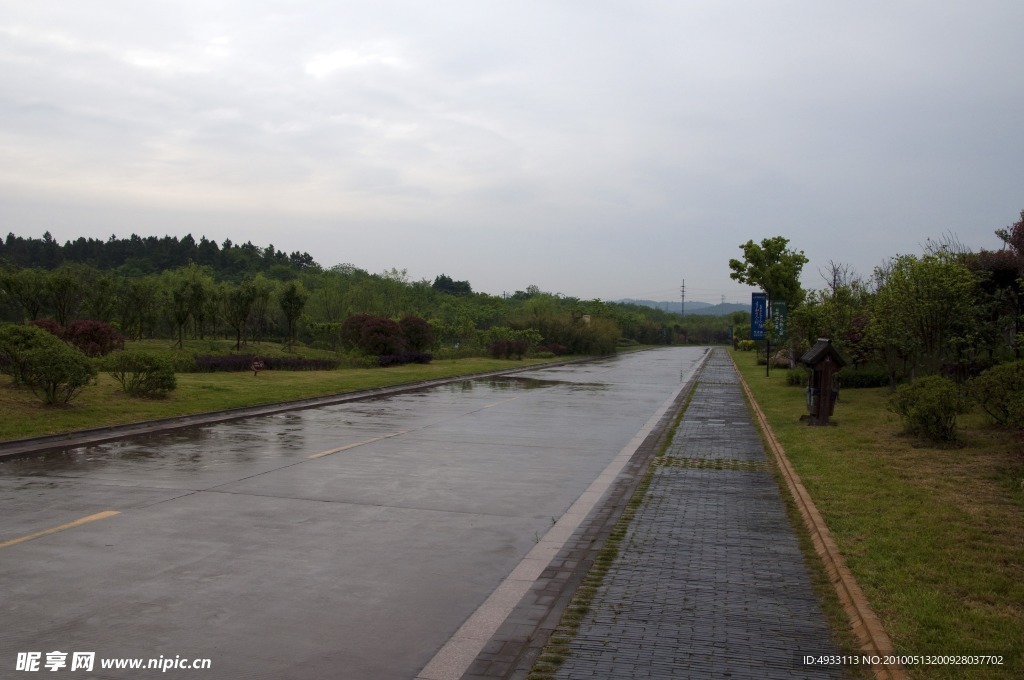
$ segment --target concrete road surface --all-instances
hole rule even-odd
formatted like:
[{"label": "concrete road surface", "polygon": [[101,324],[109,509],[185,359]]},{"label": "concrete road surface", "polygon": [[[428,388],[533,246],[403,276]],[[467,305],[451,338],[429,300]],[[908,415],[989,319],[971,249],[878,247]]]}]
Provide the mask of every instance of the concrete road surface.
[{"label": "concrete road surface", "polygon": [[[0,677],[36,677],[30,669],[58,678],[413,679],[656,413],[671,400],[705,354],[704,348],[664,348],[586,363],[531,371],[511,377],[464,381],[396,396],[249,419],[81,448],[39,458],[0,463]],[[143,670],[117,670],[101,666],[140,659]]]}]

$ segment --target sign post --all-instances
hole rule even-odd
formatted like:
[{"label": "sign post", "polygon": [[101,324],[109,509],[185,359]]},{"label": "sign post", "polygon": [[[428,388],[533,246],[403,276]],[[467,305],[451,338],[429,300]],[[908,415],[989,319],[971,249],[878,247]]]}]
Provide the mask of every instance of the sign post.
[{"label": "sign post", "polygon": [[752,296],[750,338],[752,340],[760,340],[765,338],[765,323],[767,319],[767,294],[754,292]]},{"label": "sign post", "polygon": [[781,341],[787,339],[788,306],[786,302],[773,302],[771,306],[771,313],[770,317],[773,322],[773,338]]}]

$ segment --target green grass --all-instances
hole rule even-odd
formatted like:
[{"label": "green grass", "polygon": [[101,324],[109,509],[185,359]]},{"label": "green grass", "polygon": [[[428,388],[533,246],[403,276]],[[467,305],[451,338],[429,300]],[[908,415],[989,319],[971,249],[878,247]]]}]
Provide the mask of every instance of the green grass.
[{"label": "green grass", "polygon": [[900,654],[1003,654],[1009,666],[911,666],[906,669],[912,678],[996,678],[1021,677],[1024,639],[1024,456],[1012,433],[992,428],[980,413],[961,416],[959,426],[961,441],[957,446],[934,446],[904,435],[898,417],[886,411],[887,389],[844,390],[835,411],[836,427],[809,427],[797,420],[805,411],[803,389],[787,386],[784,370],[766,377],[764,367],[755,365],[753,354],[735,352],[734,357],[785,450],[828,525],[846,561]]},{"label": "green grass", "polygon": [[[0,376],[0,440],[18,439],[132,422],[294,400],[504,369],[521,368],[551,360],[497,360],[486,357],[434,361],[427,365],[414,364],[385,368],[358,368],[327,371],[262,371],[257,378],[250,373],[177,373],[178,388],[164,399],[133,398],[126,395],[109,375],[100,373],[96,384],[87,388],[66,407],[47,407],[27,389],[13,387],[8,376]],[[263,356],[286,355],[265,342],[257,351]],[[172,352],[167,341],[148,341],[146,348]],[[199,350],[190,342],[185,352],[204,353],[226,353],[219,349]],[[302,350],[301,357],[334,356],[328,352]],[[136,348],[147,343],[131,343]]]}]

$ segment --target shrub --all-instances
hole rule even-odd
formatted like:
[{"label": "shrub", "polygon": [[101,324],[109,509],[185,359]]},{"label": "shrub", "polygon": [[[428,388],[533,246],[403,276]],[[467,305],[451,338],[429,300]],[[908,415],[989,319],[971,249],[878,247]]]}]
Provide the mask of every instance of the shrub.
[{"label": "shrub", "polygon": [[405,348],[402,330],[398,323],[382,317],[373,317],[365,321],[362,325],[359,343],[359,347],[368,354],[377,355],[401,354]]},{"label": "shrub", "polygon": [[176,388],[176,378],[173,365],[168,359],[156,354],[138,351],[122,351],[110,355],[104,364],[105,368],[121,386],[124,392],[133,396],[150,397],[163,396]]},{"label": "shrub", "polygon": [[429,364],[432,360],[433,356],[429,353],[407,352],[406,353],[387,355],[380,355],[377,360],[379,366],[386,367],[412,363],[421,364]]},{"label": "shrub", "polygon": [[51,319],[45,318],[38,318],[29,322],[29,325],[41,328],[57,338],[63,339],[65,330],[61,324]]},{"label": "shrub", "polygon": [[352,315],[345,319],[341,324],[339,331],[339,339],[343,347],[348,350],[360,348],[363,326],[373,319],[379,318],[369,314],[362,313]]},{"label": "shrub", "polygon": [[96,369],[87,357],[80,351],[60,341],[57,345],[30,349],[24,354],[25,366],[24,382],[47,404],[53,405],[67,403],[83,389],[96,375]]},{"label": "shrub", "polygon": [[787,385],[792,386],[806,387],[808,383],[808,370],[797,368],[788,370],[786,375]]},{"label": "shrub", "polygon": [[19,325],[10,324],[0,326],[0,371],[11,376],[16,384],[28,384],[29,352],[38,349],[54,349],[66,346],[61,340],[38,325]]},{"label": "shrub", "polygon": [[258,358],[263,364],[263,370],[289,370],[293,371],[308,370],[332,370],[338,367],[339,361],[332,359],[312,359],[296,357],[258,357],[254,355],[205,355],[194,358],[195,370],[199,372],[242,372],[251,370],[252,364]]},{"label": "shrub", "polygon": [[886,387],[890,384],[887,371],[883,368],[864,367],[855,369],[850,368],[844,369],[840,372],[838,377],[840,384],[843,388],[871,388]]},{"label": "shrub", "polygon": [[890,399],[889,409],[900,415],[907,430],[911,433],[936,441],[953,441],[956,437],[956,416],[966,410],[967,400],[953,381],[939,376],[934,375],[920,378],[909,384],[901,385]]},{"label": "shrub", "polygon": [[756,344],[754,340],[740,340],[738,343],[738,349],[741,351],[754,351],[756,347]]},{"label": "shrub", "polygon": [[509,359],[513,358],[521,360],[529,347],[529,342],[524,339],[499,339],[490,343],[489,348],[489,352],[492,357],[496,359]]},{"label": "shrub", "polygon": [[405,346],[408,350],[415,353],[419,353],[429,349],[434,345],[434,333],[432,328],[428,322],[420,317],[409,315],[401,319],[399,323]]},{"label": "shrub", "polygon": [[265,369],[274,370],[284,370],[295,371],[334,370],[339,366],[339,362],[333,359],[290,357],[273,357],[262,359]]},{"label": "shrub", "polygon": [[76,347],[88,356],[95,357],[104,356],[118,349],[123,349],[125,338],[115,327],[110,324],[99,321],[89,320],[77,320],[65,327],[62,339]]},{"label": "shrub", "polygon": [[73,322],[66,327],[51,319],[42,318],[31,321],[30,325],[44,330],[56,337],[76,347],[88,356],[95,357],[104,356],[118,349],[123,349],[125,338],[116,327],[104,322],[91,320],[79,320]]},{"label": "shrub", "polygon": [[557,343],[546,343],[537,348],[542,352],[547,352],[555,356],[561,356],[567,354],[567,349],[564,345]]},{"label": "shrub", "polygon": [[1024,429],[1024,361],[1016,361],[995,366],[987,370],[967,384],[972,398],[998,425]]},{"label": "shrub", "polygon": [[[340,337],[343,346],[349,350],[355,349],[370,355],[387,355],[400,354],[407,348],[402,327],[396,322],[386,318],[367,314],[357,314],[349,317],[341,324]],[[417,342],[423,341],[425,337],[417,336]],[[413,320],[409,326],[419,326]],[[415,335],[418,331],[410,329]]]}]

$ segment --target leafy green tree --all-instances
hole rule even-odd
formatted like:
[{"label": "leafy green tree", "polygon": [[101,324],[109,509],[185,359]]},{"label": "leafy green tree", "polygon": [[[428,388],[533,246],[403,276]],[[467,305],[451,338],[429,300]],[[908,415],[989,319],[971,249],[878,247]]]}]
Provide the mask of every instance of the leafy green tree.
[{"label": "leafy green tree", "polygon": [[432,285],[433,289],[439,292],[454,295],[469,295],[473,292],[469,281],[455,281],[450,277],[442,273],[436,277]]},{"label": "leafy green tree", "polygon": [[192,286],[186,271],[182,269],[165,272],[162,281],[166,294],[165,298],[168,302],[167,313],[176,331],[177,341],[177,346],[183,349],[184,331],[190,318],[193,302],[193,295]]},{"label": "leafy green tree", "polygon": [[140,278],[121,278],[117,284],[117,317],[119,318],[122,331],[130,338],[140,340],[147,334],[154,335],[159,315],[161,284],[155,276]]},{"label": "leafy green tree", "polygon": [[250,323],[253,339],[257,344],[261,342],[267,330],[270,320],[271,302],[276,289],[276,283],[259,273],[251,282],[252,301],[250,315],[251,313]]},{"label": "leafy green tree", "polygon": [[192,263],[184,271],[184,275],[187,281],[187,299],[188,313],[193,323],[193,337],[204,338],[204,330],[207,319],[208,301],[212,296],[215,285],[212,277],[206,268]]},{"label": "leafy green tree", "polygon": [[228,325],[235,331],[236,339],[236,350],[239,350],[246,340],[246,331],[256,293],[251,282],[245,281],[236,285],[222,284],[223,316]]},{"label": "leafy green tree", "polygon": [[54,313],[56,321],[62,325],[66,325],[75,317],[84,297],[85,283],[81,269],[65,265],[49,273],[46,282],[46,293],[48,301]]},{"label": "leafy green tree", "polygon": [[893,352],[886,360],[890,370],[890,383],[894,384],[893,359],[897,357],[909,361],[912,369],[920,367],[930,374],[939,373],[945,359],[956,359],[956,350],[971,334],[976,324],[974,303],[976,280],[969,270],[952,253],[940,251],[920,257],[902,256],[892,260],[888,271],[881,275],[879,288],[872,307],[872,335],[884,352]]},{"label": "leafy green tree", "polygon": [[86,282],[82,307],[87,319],[109,323],[114,319],[118,305],[117,295],[118,285],[116,278],[110,272],[103,272],[90,268]]},{"label": "leafy green tree", "polygon": [[800,302],[802,291],[799,280],[802,269],[807,260],[802,251],[795,251],[788,248],[789,240],[781,236],[761,240],[760,246],[751,240],[740,246],[743,252],[743,260],[731,259],[728,266],[732,269],[731,278],[745,284],[759,287],[768,294],[769,302],[785,302],[791,306],[795,306]]},{"label": "leafy green tree", "polygon": [[0,274],[0,286],[14,303],[22,310],[22,321],[28,321],[40,317],[47,300],[47,273],[40,269],[34,268],[27,268]]},{"label": "leafy green tree", "polygon": [[287,346],[290,350],[294,344],[297,324],[306,305],[309,295],[301,283],[293,280],[285,283],[279,294],[278,303],[286,319],[287,331]]}]

